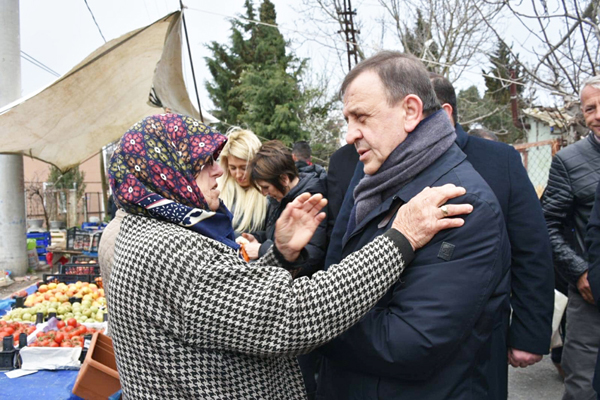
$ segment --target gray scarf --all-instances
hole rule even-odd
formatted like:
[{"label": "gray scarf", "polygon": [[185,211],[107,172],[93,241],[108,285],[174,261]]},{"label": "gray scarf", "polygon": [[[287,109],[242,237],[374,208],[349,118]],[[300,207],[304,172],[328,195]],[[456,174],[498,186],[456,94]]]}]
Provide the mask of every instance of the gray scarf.
[{"label": "gray scarf", "polygon": [[456,138],[455,130],[445,112],[440,110],[420,122],[413,132],[409,133],[406,139],[396,147],[374,175],[367,175],[359,182],[354,191],[357,225],[374,209],[384,202],[387,198],[395,193],[422,171],[428,167],[450,148]]}]

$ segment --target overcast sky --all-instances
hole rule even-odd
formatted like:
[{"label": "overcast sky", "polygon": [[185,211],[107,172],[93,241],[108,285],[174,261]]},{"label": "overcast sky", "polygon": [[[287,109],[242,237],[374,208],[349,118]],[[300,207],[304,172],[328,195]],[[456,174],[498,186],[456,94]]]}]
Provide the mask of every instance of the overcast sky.
[{"label": "overcast sky", "polygon": [[[67,72],[104,42],[84,1],[80,0],[20,0],[21,50],[61,75]],[[211,105],[204,88],[204,81],[210,77],[203,58],[210,55],[204,44],[214,41],[228,43],[231,25],[228,17],[244,14],[244,0],[183,0],[187,7],[186,16],[196,75],[203,109],[210,109]],[[170,13],[179,9],[179,0],[87,0],[102,33],[107,41],[118,37],[127,32],[147,25]],[[298,0],[272,0],[276,7],[278,24],[286,39],[292,40],[292,47],[298,56],[311,58],[313,71],[337,71],[331,75],[330,84],[337,89],[344,73],[334,51],[305,38],[316,34],[300,23],[297,9],[300,5]],[[385,43],[376,43],[378,20],[384,13],[377,0],[363,0],[354,4],[364,25],[363,39],[365,47],[372,52],[374,47],[390,47]],[[56,77],[22,58],[22,95],[26,96],[50,84]],[[456,85],[459,90],[474,84],[483,90],[483,80],[480,75],[481,65],[477,65],[471,72],[466,72]],[[188,71],[185,77],[191,89],[191,75]],[[189,96],[195,97],[192,88]],[[255,5],[260,4],[260,0],[255,0]]]}]

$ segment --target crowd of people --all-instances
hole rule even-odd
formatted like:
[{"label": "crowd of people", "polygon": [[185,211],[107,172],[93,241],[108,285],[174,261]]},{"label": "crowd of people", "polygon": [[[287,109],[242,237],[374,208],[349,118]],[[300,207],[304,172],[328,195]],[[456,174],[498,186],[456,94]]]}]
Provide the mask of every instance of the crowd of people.
[{"label": "crowd of people", "polygon": [[291,151],[280,141],[261,142],[252,131],[235,128],[224,135],[188,116],[170,113],[147,117],[125,133],[110,162],[109,182],[119,211],[105,231],[99,252],[111,318],[110,324],[123,392],[126,398],[355,399],[504,399],[508,398],[508,366],[527,368],[550,352],[556,279],[568,282],[568,304],[563,352],[552,357],[564,372],[565,399],[600,399],[600,376],[593,385],[600,328],[600,219],[600,198],[600,76],[585,82],[581,92],[582,111],[591,132],[586,138],[558,152],[552,163],[548,185],[540,203],[517,151],[484,129],[467,133],[460,124],[455,90],[446,78],[429,72],[417,57],[384,50],[356,65],[346,76],[340,89],[348,130],[345,144],[330,157],[328,169],[312,162],[310,144],[298,141]]}]

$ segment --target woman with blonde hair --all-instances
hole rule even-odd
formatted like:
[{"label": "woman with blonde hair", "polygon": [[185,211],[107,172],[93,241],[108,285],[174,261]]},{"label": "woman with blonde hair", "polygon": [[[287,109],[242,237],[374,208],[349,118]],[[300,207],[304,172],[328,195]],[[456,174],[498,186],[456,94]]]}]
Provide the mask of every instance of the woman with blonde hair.
[{"label": "woman with blonde hair", "polygon": [[261,146],[261,142],[252,131],[234,127],[227,133],[228,140],[220,155],[220,163],[224,173],[218,182],[221,193],[221,198],[233,215],[232,223],[236,234],[263,230],[267,213],[267,198],[250,182],[250,173],[247,173],[249,164]]}]

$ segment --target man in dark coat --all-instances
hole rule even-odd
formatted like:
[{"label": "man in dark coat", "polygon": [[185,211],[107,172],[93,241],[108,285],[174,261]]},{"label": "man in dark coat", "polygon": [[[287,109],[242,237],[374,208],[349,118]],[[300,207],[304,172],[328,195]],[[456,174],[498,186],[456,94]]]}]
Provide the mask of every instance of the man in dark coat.
[{"label": "man in dark coat", "polygon": [[[565,372],[565,392],[562,400],[583,400],[596,399],[596,394],[592,386],[595,364],[599,346],[600,319],[588,279],[588,263],[584,240],[586,228],[594,202],[595,189],[600,179],[600,75],[585,81],[580,92],[581,108],[587,125],[592,131],[587,137],[559,151],[552,161],[547,185],[542,205],[553,251],[554,261],[558,271],[569,282],[568,297],[566,334],[561,364]],[[563,228],[568,225],[573,225],[572,234]]]},{"label": "man in dark coat", "polygon": [[315,173],[319,179],[326,179],[327,170],[320,165],[312,163],[312,153],[311,148],[309,143],[305,141],[300,141],[293,144],[292,154],[296,167],[300,173]]},{"label": "man in dark coat", "polygon": [[458,123],[456,94],[452,84],[444,77],[434,74],[429,74],[438,99],[451,120],[456,129],[457,138],[456,142],[466,155],[467,159],[490,186],[498,199],[502,209],[511,246],[511,306],[513,311],[507,340],[502,340],[495,344],[498,348],[496,354],[504,360],[495,364],[500,366],[495,383],[494,398],[507,399],[507,361],[514,367],[526,367],[540,361],[543,355],[549,352],[552,329],[551,325],[554,308],[554,276],[550,243],[540,202],[524,167],[519,153],[511,146],[468,135]]},{"label": "man in dark coat", "polygon": [[[589,266],[588,274],[587,278],[594,298],[596,302],[596,306],[600,309],[600,185],[598,185],[595,196],[595,202],[591,213],[589,222],[587,226],[586,245],[588,250]],[[598,400],[600,400],[600,354],[598,354],[596,361],[594,378],[593,379],[593,387],[598,396]]]},{"label": "man in dark coat", "polygon": [[332,231],[343,201],[346,192],[354,173],[358,159],[358,154],[353,145],[346,144],[334,152],[329,159],[329,167],[327,173],[327,196],[328,200],[327,223],[327,236],[329,241]]},{"label": "man in dark coat", "polygon": [[416,58],[393,52],[382,52],[357,65],[347,76],[342,86],[344,113],[348,121],[347,141],[356,147],[366,176],[358,182],[353,178],[349,190],[355,197],[347,195],[337,220],[349,222],[343,238],[334,231],[331,242],[338,241],[344,257],[385,231],[399,207],[427,186],[436,186],[447,183],[459,184],[467,189],[466,201],[473,202],[474,210],[461,229],[442,232],[418,252],[410,270],[360,322],[320,350],[325,356],[319,376],[318,399],[488,399],[492,385],[488,372],[496,359],[492,343],[509,314],[510,250],[500,205],[490,188],[468,162],[456,143],[454,129],[435,98],[426,69]]}]

